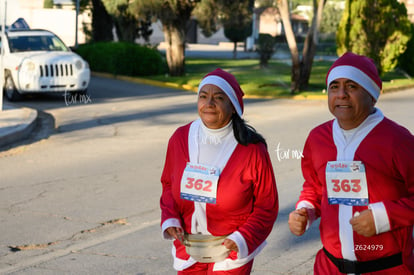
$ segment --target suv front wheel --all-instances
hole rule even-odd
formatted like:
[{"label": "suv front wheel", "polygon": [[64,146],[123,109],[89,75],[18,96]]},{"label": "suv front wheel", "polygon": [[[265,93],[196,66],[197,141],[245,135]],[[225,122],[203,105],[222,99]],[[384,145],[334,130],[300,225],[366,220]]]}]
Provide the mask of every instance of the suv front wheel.
[{"label": "suv front wheel", "polygon": [[6,97],[9,101],[17,101],[22,99],[23,97],[17,90],[14,83],[13,79],[10,73],[9,72],[5,72],[5,80],[3,90]]}]

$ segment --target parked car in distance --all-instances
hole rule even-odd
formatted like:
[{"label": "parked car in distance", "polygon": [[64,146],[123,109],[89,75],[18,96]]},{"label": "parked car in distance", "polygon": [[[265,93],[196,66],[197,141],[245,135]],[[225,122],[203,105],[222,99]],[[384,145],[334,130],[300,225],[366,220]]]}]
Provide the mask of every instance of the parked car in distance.
[{"label": "parked car in distance", "polygon": [[25,94],[48,93],[79,93],[86,94],[90,80],[90,71],[88,63],[75,53],[70,50],[59,37],[50,31],[37,29],[10,29],[5,31],[5,37],[1,38],[1,47],[4,47],[4,54],[3,58],[4,70],[4,84],[3,91],[8,100],[13,101],[21,99]]}]

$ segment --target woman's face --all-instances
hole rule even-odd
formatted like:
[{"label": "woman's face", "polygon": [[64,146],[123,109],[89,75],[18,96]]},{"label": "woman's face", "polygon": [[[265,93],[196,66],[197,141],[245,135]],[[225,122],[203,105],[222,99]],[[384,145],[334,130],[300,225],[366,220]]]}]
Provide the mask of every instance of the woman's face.
[{"label": "woman's face", "polygon": [[211,129],[217,129],[221,128],[225,126],[229,123],[234,112],[234,108],[230,100],[226,94],[222,90],[216,86],[212,84],[205,84],[200,90],[198,97],[198,111],[199,115],[205,126]]}]

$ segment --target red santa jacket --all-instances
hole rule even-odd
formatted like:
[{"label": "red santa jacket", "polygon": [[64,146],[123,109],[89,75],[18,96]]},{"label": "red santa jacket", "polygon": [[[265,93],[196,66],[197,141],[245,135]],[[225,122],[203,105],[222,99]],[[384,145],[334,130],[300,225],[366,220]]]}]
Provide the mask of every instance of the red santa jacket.
[{"label": "red santa jacket", "polygon": [[[372,237],[364,237],[353,232],[356,258],[360,261],[364,261],[376,259],[402,252],[404,264],[414,271],[413,240],[414,208],[414,138],[408,130],[385,118],[365,137],[355,152],[354,160],[358,160],[365,164],[369,198],[369,203],[383,202],[389,219],[390,231],[379,234]],[[302,169],[305,181],[299,200],[311,202],[315,207],[316,215],[321,217],[320,226],[321,239],[325,248],[337,258],[342,258],[338,224],[338,205],[329,205],[327,197],[325,170],[327,162],[336,160],[337,153],[333,138],[332,129],[333,121],[329,121],[312,130],[305,144],[302,162]],[[352,211],[364,211],[368,206],[354,206]]]},{"label": "red santa jacket", "polygon": [[[262,244],[270,233],[278,214],[278,197],[273,168],[266,148],[263,143],[245,146],[238,144],[222,172],[219,179],[216,204],[207,204],[206,209],[208,231],[215,236],[227,235],[237,231],[241,233],[247,244],[249,254]],[[194,209],[194,202],[180,199],[180,183],[185,166],[189,162],[188,141],[188,135],[190,124],[177,129],[169,141],[164,169],[161,177],[162,187],[162,193],[160,201],[161,211],[161,225],[166,219],[175,218],[180,220],[183,228],[186,232],[191,232],[191,220]],[[182,244],[175,242],[177,256],[183,259],[189,259]],[[234,254],[230,258],[234,258]]]}]

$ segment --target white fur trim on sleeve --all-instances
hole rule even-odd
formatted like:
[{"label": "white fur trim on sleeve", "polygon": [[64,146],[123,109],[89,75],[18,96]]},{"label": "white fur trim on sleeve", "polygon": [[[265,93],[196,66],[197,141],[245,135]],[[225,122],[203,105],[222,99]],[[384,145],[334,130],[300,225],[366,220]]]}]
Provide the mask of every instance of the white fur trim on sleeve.
[{"label": "white fur trim on sleeve", "polygon": [[376,233],[378,234],[390,231],[390,224],[388,215],[385,206],[382,202],[378,202],[369,205],[369,209],[371,209],[374,219],[376,229]]},{"label": "white fur trim on sleeve", "polygon": [[162,238],[166,240],[172,240],[173,238],[173,237],[169,235],[166,231],[167,228],[172,227],[177,227],[181,228],[181,225],[179,220],[175,218],[173,218],[165,220],[161,227],[162,227]]},{"label": "white fur trim on sleeve", "polygon": [[314,205],[308,201],[301,201],[297,204],[296,209],[306,208],[307,209],[308,217],[308,222],[306,228],[307,231],[308,229],[311,225],[317,218],[316,216],[315,209]]},{"label": "white fur trim on sleeve", "polygon": [[227,237],[229,239],[235,242],[237,246],[239,251],[238,253],[238,257],[239,259],[244,258],[248,256],[248,249],[247,244],[244,238],[240,232],[236,231]]}]

